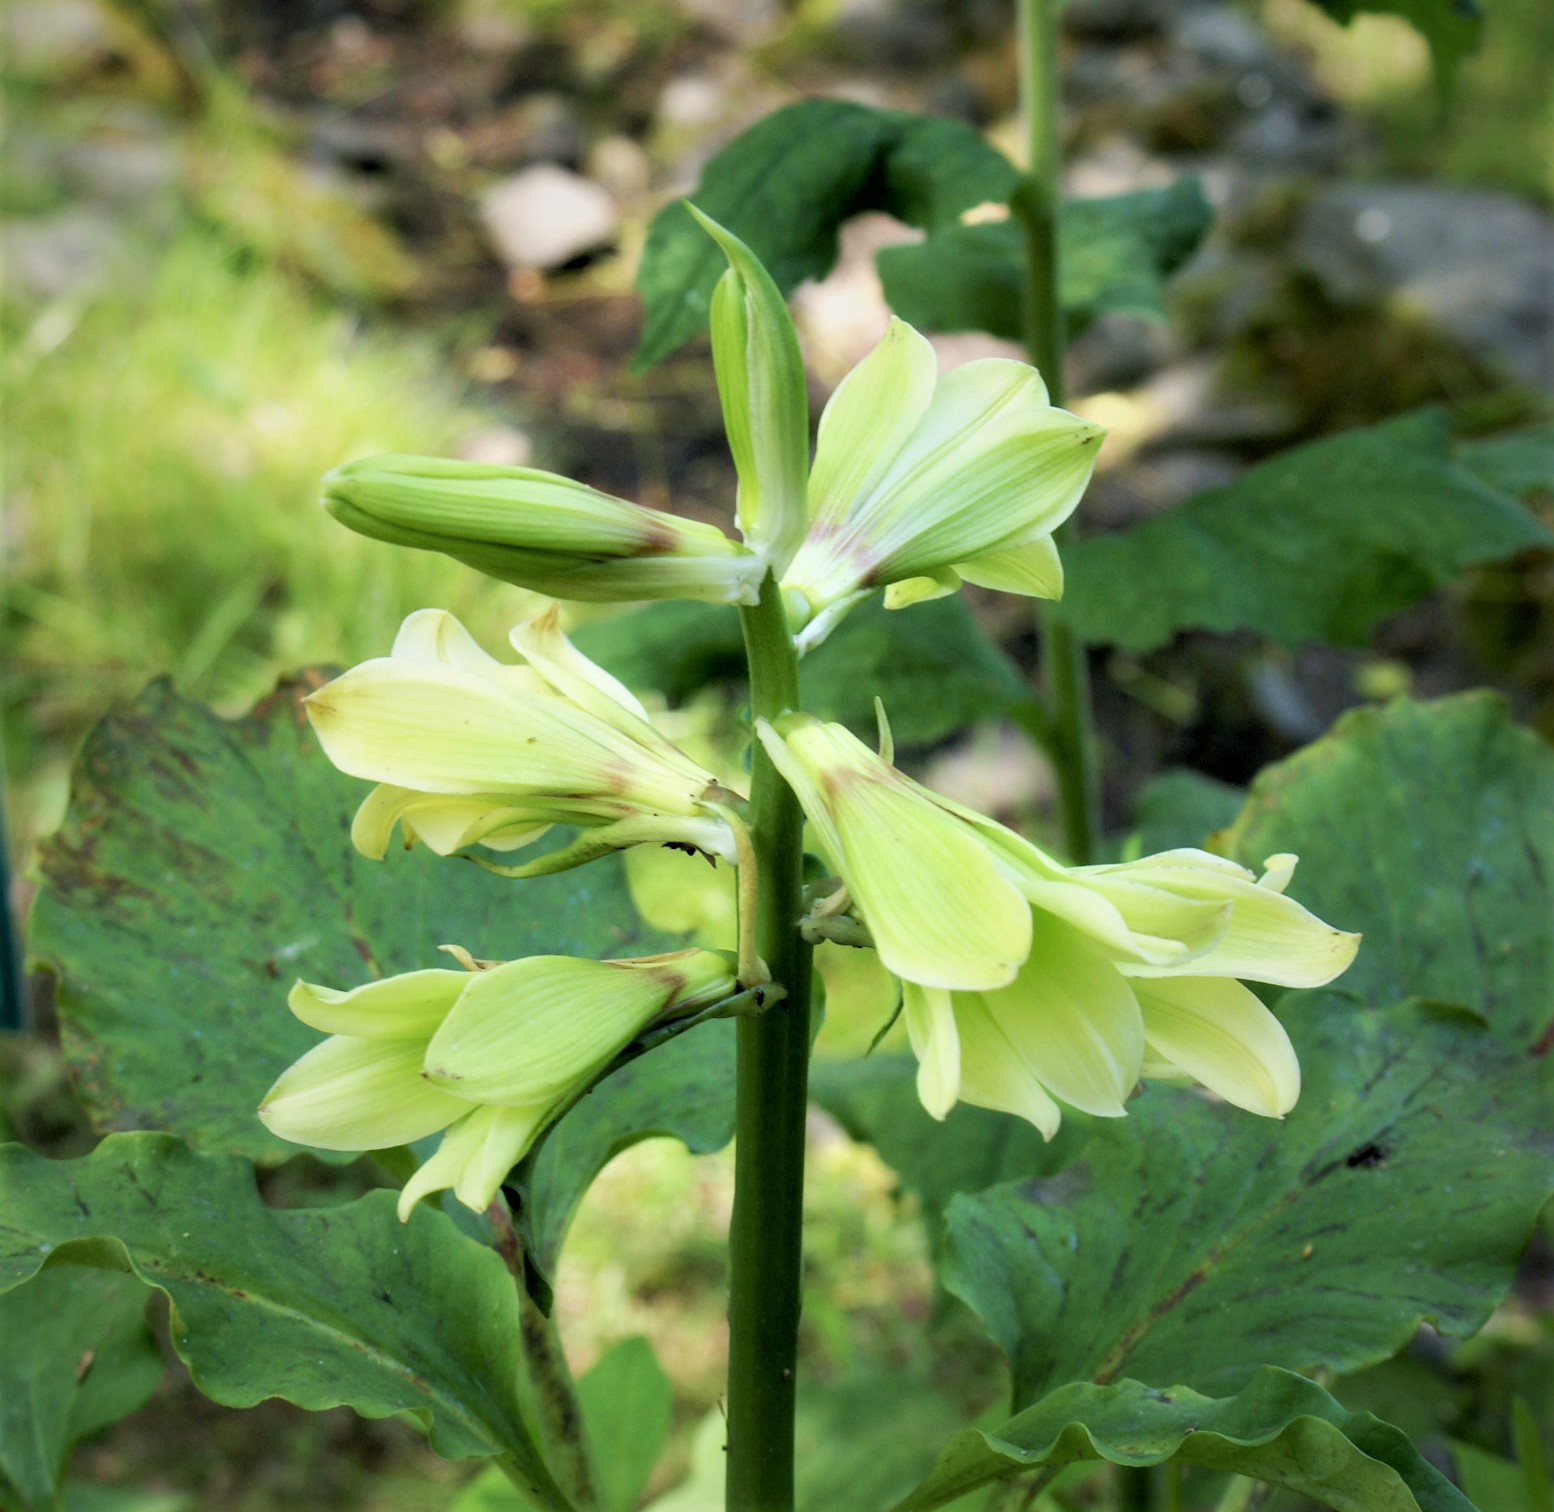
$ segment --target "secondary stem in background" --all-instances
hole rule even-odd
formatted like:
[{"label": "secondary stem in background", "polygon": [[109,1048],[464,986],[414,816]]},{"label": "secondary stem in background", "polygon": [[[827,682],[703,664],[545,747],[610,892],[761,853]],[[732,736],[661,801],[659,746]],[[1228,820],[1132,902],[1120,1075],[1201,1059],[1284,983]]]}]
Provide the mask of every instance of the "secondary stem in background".
[{"label": "secondary stem in background", "polygon": [[[1031,359],[1044,377],[1053,405],[1065,404],[1064,366],[1065,336],[1059,285],[1061,196],[1059,115],[1060,85],[1058,22],[1061,0],[1019,0],[1021,98],[1028,141],[1029,175],[1013,204],[1024,229],[1027,249],[1027,344]],[[1049,752],[1054,763],[1067,850],[1072,861],[1082,864],[1092,859],[1098,832],[1099,780],[1085,648],[1048,605],[1040,610],[1042,657],[1050,730]],[[1057,533],[1059,546],[1073,535],[1072,522]]]},{"label": "secondary stem in background", "polygon": [[[760,1016],[739,1019],[734,1199],[730,1243],[727,1509],[731,1512],[786,1512],[793,1507],[793,1441],[797,1336],[801,1295],[801,1237],[810,1016],[811,947],[800,936],[803,816],[797,801],[757,741],[753,743],[750,832],[760,877],[756,949],[788,996]],[[741,611],[750,676],[752,718],[772,718],[799,707],[797,663],[779,589],[769,573],[756,606]]]}]

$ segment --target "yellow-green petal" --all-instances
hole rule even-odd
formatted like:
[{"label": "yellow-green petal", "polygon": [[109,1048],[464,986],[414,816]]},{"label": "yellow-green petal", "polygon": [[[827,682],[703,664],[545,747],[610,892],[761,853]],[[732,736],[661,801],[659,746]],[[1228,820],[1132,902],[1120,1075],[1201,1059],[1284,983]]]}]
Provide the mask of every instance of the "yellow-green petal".
[{"label": "yellow-green petal", "polygon": [[397,1210],[400,1221],[407,1221],[417,1201],[433,1192],[452,1188],[461,1203],[478,1213],[490,1206],[506,1176],[528,1150],[547,1120],[549,1106],[527,1109],[484,1107],[474,1109],[449,1128],[437,1150],[412,1176],[401,1193]]},{"label": "yellow-green petal", "polygon": [[274,1134],[297,1143],[333,1150],[369,1150],[395,1147],[427,1136],[468,1111],[470,1103],[428,1083],[420,1074],[424,1041],[392,1041],[332,1035],[299,1060],[276,1081],[259,1108],[259,1118]]},{"label": "yellow-green petal", "polygon": [[1130,986],[1113,965],[1088,948],[1074,931],[1056,919],[1038,915],[1034,924],[1030,955],[1013,984],[982,995],[984,1004],[1027,1068],[1061,1101],[1098,1116],[1123,1116],[1125,1103],[1140,1075],[1145,1047],[1142,1018]]},{"label": "yellow-green petal", "polygon": [[943,1120],[959,1097],[961,1076],[959,1043],[950,994],[942,988],[923,988],[912,981],[902,983],[904,1016],[912,1049],[918,1059],[917,1092],[923,1107],[934,1119]]},{"label": "yellow-green petal", "polygon": [[[437,854],[448,856],[476,842],[497,851],[517,849],[541,837],[554,821],[550,808],[542,804],[515,804],[510,797],[498,794],[464,795],[426,794],[388,784],[378,784],[358,808],[352,824],[351,837],[354,847],[367,858],[381,860],[386,854],[396,825],[401,827],[405,849],[420,840]],[[577,811],[573,805],[559,817],[575,823]]]},{"label": "yellow-green petal", "polygon": [[978,993],[956,993],[953,999],[955,1020],[959,1036],[960,1070],[959,1099],[974,1105],[1012,1114],[1029,1122],[1050,1140],[1061,1124],[1061,1108],[1042,1086],[1038,1072],[1029,1066]]},{"label": "yellow-green petal", "polygon": [[1301,1084],[1299,1062],[1284,1027],[1250,990],[1232,979],[1211,977],[1177,977],[1133,982],[1149,1045],[1158,1054],[1233,1105],[1262,1116],[1281,1117],[1295,1107]]},{"label": "yellow-green petal", "polygon": [[1044,534],[1024,544],[985,554],[969,561],[955,564],[955,571],[966,581],[990,589],[1052,600],[1061,599],[1064,587],[1064,570],[1052,535]]},{"label": "yellow-green petal", "polygon": [[387,977],[342,991],[297,980],[288,996],[288,1007],[299,1020],[326,1033],[384,1040],[426,1040],[434,1033],[470,981],[468,974],[462,971],[429,969]]}]

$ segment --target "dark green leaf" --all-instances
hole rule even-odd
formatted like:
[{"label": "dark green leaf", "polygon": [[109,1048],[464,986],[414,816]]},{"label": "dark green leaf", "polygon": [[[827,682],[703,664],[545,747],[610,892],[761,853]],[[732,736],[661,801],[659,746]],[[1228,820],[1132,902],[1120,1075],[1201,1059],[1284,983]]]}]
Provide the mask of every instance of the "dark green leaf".
[{"label": "dark green leaf", "polygon": [[113,1135],[84,1159],[54,1163],[16,1145],[0,1149],[0,1288],[27,1281],[48,1257],[127,1269],[170,1297],[172,1341],[203,1393],[224,1405],[244,1407],[275,1395],[314,1411],[344,1404],[369,1418],[411,1412],[427,1424],[434,1449],[449,1457],[506,1455],[541,1488],[550,1485],[519,1406],[518,1309],[513,1282],[497,1253],[462,1235],[446,1217],[422,1205],[404,1226],[396,1220],[394,1194],[377,1190],[345,1207],[291,1211],[266,1208],[256,1191],[252,1167],[233,1156],[202,1156],[164,1134]]},{"label": "dark green leaf", "polygon": [[1097,1127],[1079,1162],[1049,1181],[1011,1183],[950,1202],[945,1284],[971,1305],[1013,1362],[1016,1402],[1027,1402],[1069,1380],[1135,1378],[1217,1392],[1237,1390],[1258,1361],[1299,1369],[1353,1370],[1394,1353],[1426,1317],[1453,1337],[1476,1331],[1507,1289],[1538,1210],[1554,1185],[1554,1082],[1548,1062],[1509,1052],[1487,1029],[1466,1017],[1406,1002],[1390,1010],[1362,1010],[1332,992],[1283,999],[1307,1083],[1297,1108],[1283,1123],[1265,1121],[1173,1088],[1153,1087],[1130,1104],[1128,1118]]},{"label": "dark green leaf", "polygon": [[537,1276],[536,1297],[548,1311],[547,1280],[553,1275],[565,1235],[587,1188],[609,1159],[644,1138],[657,1135],[677,1137],[694,1153],[708,1153],[725,1145],[733,1134],[734,1026],[730,1021],[712,1021],[689,1031],[614,1072],[560,1120],[519,1175],[522,1227]]},{"label": "dark green leaf", "polygon": [[675,944],[637,919],[619,863],[611,859],[559,876],[514,883],[420,849],[372,863],[351,849],[349,819],[369,787],[335,771],[318,749],[299,704],[302,687],[287,687],[242,720],[225,721],[159,683],[97,727],[82,752],[66,824],[42,851],[44,886],[33,914],[33,951],[59,977],[58,1006],[76,1088],[96,1123],[103,1129],[156,1128],[178,1133],[201,1146],[274,1162],[297,1152],[261,1126],[253,1112],[275,1077],[319,1039],[284,1006],[287,989],[295,977],[345,988],[376,976],[436,966],[440,943],[460,943],[480,957],[511,958],[538,952],[620,956],[666,949]]},{"label": "dark green leaf", "polygon": [[929,1512],[978,1487],[1033,1469],[1056,1469],[1076,1461],[1101,1460],[1128,1466],[1156,1465],[1171,1458],[1292,1489],[1340,1512],[1474,1512],[1470,1503],[1393,1427],[1367,1414],[1351,1414],[1315,1383],[1277,1369],[1260,1370],[1237,1396],[1216,1400],[1179,1386],[1160,1391],[1129,1380],[1105,1388],[1079,1383],[1063,1386],[995,1431],[964,1431],[949,1442],[929,1478],[901,1505],[900,1512]]},{"label": "dark green leaf", "polygon": [[1459,462],[1489,486],[1520,497],[1535,493],[1554,494],[1554,423],[1542,425],[1457,444],[1453,452]]},{"label": "dark green leaf", "polygon": [[[1194,253],[1212,223],[1212,210],[1196,177],[1185,177],[1164,188],[1066,202],[1061,229],[1060,293],[1071,334],[1107,312],[1165,319],[1164,281]],[[946,227],[920,243],[883,249],[877,259],[886,299],[900,317],[922,328],[945,331],[982,330],[1014,341],[1024,338],[1024,288],[1028,277],[1023,229],[1012,221]]]},{"label": "dark green leaf", "polygon": [[1492,1030],[1520,1049],[1539,1039],[1554,1021],[1554,753],[1534,735],[1516,725],[1497,696],[1475,693],[1423,705],[1406,700],[1351,712],[1327,736],[1259,776],[1240,819],[1222,838],[1226,852],[1251,865],[1281,850],[1302,856],[1292,891],[1322,917],[1366,935],[1356,961],[1337,986],[1373,1005],[1412,995],[1462,1005],[1484,1016]]},{"label": "dark green leaf", "polygon": [[1066,552],[1067,590],[1060,611],[1084,639],[1144,651],[1159,646],[1183,629],[1252,630],[1292,647],[1312,640],[1361,645],[1378,622],[1451,581],[1468,565],[1501,559],[1529,547],[1554,545],[1554,538],[1513,499],[1487,486],[1450,456],[1445,418],[1436,411],[1424,411],[1292,449],[1172,511],[1115,534],[1080,542]]},{"label": "dark green leaf", "polygon": [[147,1289],[136,1277],[63,1264],[46,1270],[0,1298],[0,1490],[12,1488],[19,1512],[53,1512],[72,1444],[139,1408],[155,1389],[163,1364],[146,1322]]},{"label": "dark green leaf", "polygon": [[1482,38],[1484,14],[1478,0],[1311,0],[1316,6],[1339,23],[1348,24],[1361,12],[1399,16],[1411,24],[1429,43],[1437,79],[1443,96],[1450,90],[1458,62],[1476,51]]},{"label": "dark green leaf", "polygon": [[1075,1156],[1085,1140],[1086,1123],[1079,1115],[1065,1122],[1057,1139],[1049,1145],[1034,1127],[1022,1119],[959,1103],[942,1123],[925,1112],[916,1093],[916,1060],[908,1055],[880,1055],[858,1061],[816,1060],[811,1069],[810,1094],[854,1139],[870,1143],[919,1200],[936,1237],[943,1209],[957,1193],[980,1191],[1001,1181],[1054,1173]]},{"label": "dark green leaf", "polygon": [[[890,612],[875,597],[848,616],[828,639],[801,663],[800,673],[806,708],[823,718],[841,722],[872,737],[875,727],[874,696],[883,700],[896,738],[902,745],[931,744],[978,718],[987,718],[1031,696],[1018,666],[981,630],[962,600],[949,597]],[[585,624],[574,639],[581,648],[635,690],[658,690],[679,700],[707,683],[742,680],[745,663],[737,617],[726,607],[665,602]]]},{"label": "dark green leaf", "polygon": [[648,1481],[667,1440],[673,1409],[673,1389],[646,1338],[631,1337],[611,1347],[578,1382],[578,1396],[598,1475],[598,1488],[605,1512],[630,1512]]},{"label": "dark green leaf", "polygon": [[[691,197],[698,207],[750,245],[785,295],[805,279],[823,276],[836,261],[838,227],[863,210],[883,210],[931,231],[953,224],[960,213],[982,202],[1006,200],[1017,178],[1015,168],[971,127],[958,121],[920,117],[840,100],[809,99],[782,108],[744,132],[709,161]],[[706,326],[712,289],[725,264],[721,253],[678,201],[659,213],[650,228],[636,282],[645,308],[645,326],[635,365],[644,368],[670,354]]]}]

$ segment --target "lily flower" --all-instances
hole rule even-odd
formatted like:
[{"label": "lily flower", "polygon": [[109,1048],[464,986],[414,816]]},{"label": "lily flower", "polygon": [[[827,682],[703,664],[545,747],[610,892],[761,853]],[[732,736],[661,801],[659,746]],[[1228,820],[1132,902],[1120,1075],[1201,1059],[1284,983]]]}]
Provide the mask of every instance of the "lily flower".
[{"label": "lily flower", "polygon": [[419,839],[444,856],[476,843],[501,851],[529,844],[555,822],[583,827],[575,843],[508,872],[528,876],[565,869],[616,848],[640,843],[681,844],[730,861],[736,858],[734,842],[718,801],[730,798],[711,775],[654,730],[641,703],[616,679],[582,655],[561,632],[554,607],[510,634],[526,664],[505,664],[485,653],[451,613],[421,610],[405,619],[389,656],[360,664],[306,698],[305,707],[326,754],[339,770],[380,784],[361,805],[352,827],[353,842],[364,855],[381,860],[397,824],[408,847]]},{"label": "lily flower", "polygon": [[526,958],[474,971],[422,970],[342,991],[298,981],[287,1002],[299,1020],[330,1035],[281,1075],[258,1109],[262,1123],[281,1138],[327,1150],[365,1151],[406,1145],[444,1128],[443,1142],[406,1184],[397,1208],[402,1222],[422,1196],[450,1187],[465,1206],[481,1212],[540,1134],[588,1088],[632,1040],[655,1022],[708,1008],[737,991],[731,966],[719,953],[692,949],[654,957],[603,962],[551,955]]},{"label": "lily flower", "polygon": [[1064,579],[1051,532],[1072,513],[1091,476],[1103,429],[1052,405],[1037,370],[1019,362],[1001,359],[973,361],[937,380],[935,355],[929,342],[906,323],[894,318],[880,343],[840,384],[823,412],[808,490],[809,530],[782,581],[801,651],[821,642],[844,614],[875,588],[886,587],[889,608],[952,592],[964,581],[1030,596],[1060,598]]},{"label": "lily flower", "polygon": [[494,578],[566,600],[617,601],[686,598],[721,603],[755,603],[767,564],[712,525],[635,505],[555,474],[535,469],[403,455],[378,455],[347,463],[325,476],[323,504],[341,523],[372,539],[445,553]]},{"label": "lily flower", "polygon": [[942,1119],[958,1099],[1020,1115],[1051,1137],[1061,1120],[1060,1102],[1099,1116],[1119,1116],[1141,1074],[1187,1074],[1237,1106],[1265,1116],[1283,1116],[1299,1097],[1299,1065],[1284,1029],[1239,978],[1304,988],[1327,984],[1352,962],[1360,938],[1329,926],[1282,893],[1296,865],[1292,855],[1270,858],[1262,878],[1225,858],[1187,848],[1114,865],[1065,867],[1022,836],[913,782],[843,728],[801,714],[757,723],[758,736],[799,800],[885,967],[901,980],[907,1031],[920,1064],[917,1090],[927,1111]]}]

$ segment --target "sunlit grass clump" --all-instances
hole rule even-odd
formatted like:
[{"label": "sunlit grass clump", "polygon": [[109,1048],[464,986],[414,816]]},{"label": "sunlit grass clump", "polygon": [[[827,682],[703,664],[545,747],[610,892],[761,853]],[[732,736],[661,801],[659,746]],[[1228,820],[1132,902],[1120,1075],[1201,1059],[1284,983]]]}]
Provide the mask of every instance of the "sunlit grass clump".
[{"label": "sunlit grass clump", "polygon": [[[316,300],[276,269],[240,259],[214,239],[190,233],[163,255],[147,283],[122,276],[96,298],[25,313],[8,311],[2,394],[8,419],[5,595],[12,775],[25,777],[68,757],[70,746],[107,701],[166,671],[187,691],[233,710],[265,692],[279,672],[316,662],[349,662],[383,652],[406,612],[432,602],[450,607],[488,636],[514,618],[518,594],[442,557],[393,549],[343,530],[317,506],[319,477],[345,458],[380,450],[452,451],[470,422],[430,343],[364,333],[349,315]],[[38,829],[52,816],[27,815]]]}]

